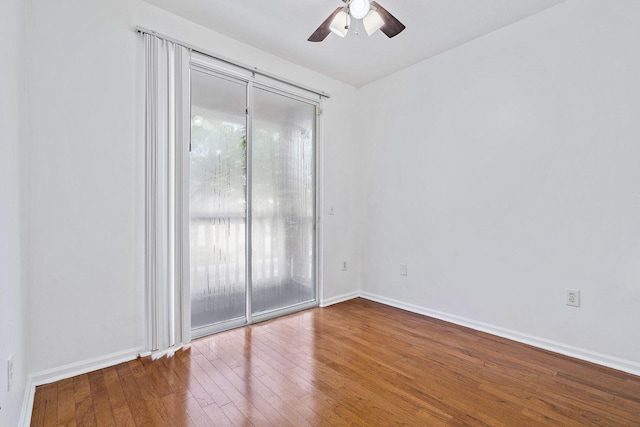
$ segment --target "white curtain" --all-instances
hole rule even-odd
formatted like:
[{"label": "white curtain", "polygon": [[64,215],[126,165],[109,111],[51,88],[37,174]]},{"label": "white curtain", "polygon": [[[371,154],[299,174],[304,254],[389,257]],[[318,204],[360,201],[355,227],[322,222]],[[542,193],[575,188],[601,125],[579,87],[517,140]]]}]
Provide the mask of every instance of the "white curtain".
[{"label": "white curtain", "polygon": [[189,115],[189,51],[181,46],[149,34],[144,34],[146,57],[146,290],[147,351],[157,357],[171,352],[190,341],[190,329],[188,219]]}]

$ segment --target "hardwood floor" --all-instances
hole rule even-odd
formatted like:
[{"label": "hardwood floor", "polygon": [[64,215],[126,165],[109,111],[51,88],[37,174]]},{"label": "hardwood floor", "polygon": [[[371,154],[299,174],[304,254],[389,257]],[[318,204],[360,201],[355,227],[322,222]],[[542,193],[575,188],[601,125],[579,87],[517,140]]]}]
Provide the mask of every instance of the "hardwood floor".
[{"label": "hardwood floor", "polygon": [[325,309],[315,309],[194,341],[190,349],[160,360],[141,359],[40,387],[36,391],[31,425],[98,426],[252,426],[358,425],[363,426],[394,425],[427,426],[450,425],[528,426],[533,425],[576,426],[581,425],[640,426],[640,378],[555,354],[486,334],[357,298]]}]

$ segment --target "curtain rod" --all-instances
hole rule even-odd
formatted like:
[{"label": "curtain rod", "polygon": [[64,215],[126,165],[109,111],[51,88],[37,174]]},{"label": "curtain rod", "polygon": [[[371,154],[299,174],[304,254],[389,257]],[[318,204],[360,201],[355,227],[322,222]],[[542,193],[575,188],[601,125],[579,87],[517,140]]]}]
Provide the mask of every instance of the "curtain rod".
[{"label": "curtain rod", "polygon": [[330,98],[330,94],[294,82],[265,71],[260,70],[256,67],[250,66],[210,52],[201,49],[187,43],[139,26],[135,26],[135,32],[142,34],[149,34],[184,47],[192,51],[206,55],[223,62],[246,70],[251,72],[292,86],[318,95],[321,97]]}]

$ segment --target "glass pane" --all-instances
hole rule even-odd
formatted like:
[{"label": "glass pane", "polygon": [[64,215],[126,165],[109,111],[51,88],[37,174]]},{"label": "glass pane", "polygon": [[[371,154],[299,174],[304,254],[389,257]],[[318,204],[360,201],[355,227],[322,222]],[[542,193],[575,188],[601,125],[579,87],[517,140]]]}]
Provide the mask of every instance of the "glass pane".
[{"label": "glass pane", "polygon": [[246,195],[246,85],[198,72],[191,71],[191,144],[190,171],[190,231],[191,305],[192,329],[246,316],[245,237]]},{"label": "glass pane", "polygon": [[252,310],[255,314],[309,301],[315,300],[314,265],[314,225],[315,191],[314,172],[315,106],[256,88],[254,95],[252,155]]}]

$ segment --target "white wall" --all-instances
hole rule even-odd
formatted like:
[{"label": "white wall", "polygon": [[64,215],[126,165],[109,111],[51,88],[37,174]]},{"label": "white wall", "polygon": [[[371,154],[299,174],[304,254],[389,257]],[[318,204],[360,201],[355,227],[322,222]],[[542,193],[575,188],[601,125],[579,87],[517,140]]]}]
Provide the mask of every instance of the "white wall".
[{"label": "white wall", "polygon": [[[22,201],[24,190],[23,172],[21,166],[23,140],[22,127],[22,112],[24,105],[24,86],[22,57],[24,22],[24,6],[21,0],[3,1],[0,8],[0,80],[0,337],[0,426],[17,425],[26,382],[27,362],[25,343],[26,329],[26,315],[23,266],[23,242]],[[13,354],[13,379],[11,392],[7,392],[7,358]]]},{"label": "white wall", "polygon": [[323,131],[325,176],[324,200],[334,204],[339,214],[327,220],[325,231],[325,298],[356,291],[359,278],[356,266],[344,274],[339,271],[337,256],[359,260],[358,247],[351,228],[354,218],[349,182],[354,178],[353,169],[345,166],[353,163],[357,154],[350,142],[354,135],[345,114],[354,110],[356,95],[355,89],[227,38],[141,2],[122,0],[83,1],[79,0],[46,1],[32,0],[28,24],[30,46],[28,71],[30,193],[28,200],[31,239],[28,256],[30,312],[29,346],[32,372],[59,368],[64,365],[126,353],[142,345],[144,239],[143,42],[132,28],[139,25],[220,54],[331,93],[332,98],[324,103]]},{"label": "white wall", "polygon": [[[363,290],[372,295],[505,329],[522,337],[531,336],[605,356],[640,372],[640,342],[636,338],[640,317],[640,125],[640,4],[635,1],[572,0],[361,88],[364,169],[363,183],[367,197]],[[576,288],[582,291],[582,308],[565,306],[565,288]],[[399,263],[408,263],[409,276],[399,276]]]},{"label": "white wall", "polygon": [[136,125],[138,103],[136,99],[136,40],[129,29],[130,1],[97,2],[32,0],[27,25],[30,47],[27,66],[30,183],[28,220],[31,238],[28,255],[30,320],[29,341],[31,368],[34,372],[134,348],[139,345],[136,321],[136,291],[139,287],[140,235],[137,219],[141,214],[136,201],[141,192],[137,171],[140,165]]}]

